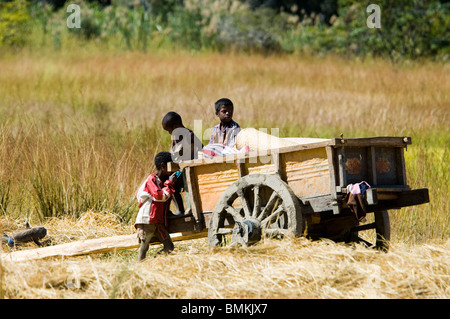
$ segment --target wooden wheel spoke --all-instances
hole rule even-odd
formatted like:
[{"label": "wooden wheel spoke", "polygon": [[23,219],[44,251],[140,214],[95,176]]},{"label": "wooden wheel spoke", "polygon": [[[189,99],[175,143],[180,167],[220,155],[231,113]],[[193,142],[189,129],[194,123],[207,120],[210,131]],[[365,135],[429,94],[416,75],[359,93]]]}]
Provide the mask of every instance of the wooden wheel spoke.
[{"label": "wooden wheel spoke", "polygon": [[216,234],[221,235],[231,234],[233,232],[233,228],[218,228],[216,232]]},{"label": "wooden wheel spoke", "polygon": [[236,221],[240,221],[241,223],[244,219],[243,217],[237,209],[231,206],[227,206],[225,209],[225,210],[228,214],[232,215],[235,220]]},{"label": "wooden wheel spoke", "polygon": [[283,210],[283,207],[280,205],[277,209],[263,220],[262,219],[261,224],[263,227],[270,222],[273,218],[278,216]]},{"label": "wooden wheel spoke", "polygon": [[268,213],[270,209],[271,210],[278,202],[278,196],[276,192],[273,192],[270,197],[266,205],[260,214],[257,218],[260,222]]},{"label": "wooden wheel spoke", "polygon": [[253,210],[252,217],[255,218],[257,217],[259,212],[261,208],[260,193],[260,187],[259,185],[255,185],[254,192],[254,205]]},{"label": "wooden wheel spoke", "polygon": [[244,213],[246,218],[250,218],[251,217],[251,213],[249,207],[248,202],[244,195],[244,193],[242,189],[239,189],[237,192],[238,195],[241,201],[243,209],[244,209]]}]

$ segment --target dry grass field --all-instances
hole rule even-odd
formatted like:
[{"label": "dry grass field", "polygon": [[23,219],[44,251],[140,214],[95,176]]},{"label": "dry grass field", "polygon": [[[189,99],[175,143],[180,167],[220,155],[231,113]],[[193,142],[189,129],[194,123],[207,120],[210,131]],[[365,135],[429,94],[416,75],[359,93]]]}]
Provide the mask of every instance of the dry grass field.
[{"label": "dry grass field", "polygon": [[[0,297],[9,298],[448,298],[450,294],[449,190],[450,144],[450,98],[449,65],[427,62],[398,65],[376,60],[356,61],[327,57],[270,56],[200,53],[102,53],[95,50],[74,50],[72,53],[0,53],[0,231],[11,234],[20,229],[18,224],[26,218],[34,225],[45,225],[49,231],[44,244],[50,245],[83,239],[134,233],[132,225],[136,212],[134,193],[140,182],[154,169],[152,159],[156,152],[168,149],[169,137],[160,126],[161,117],[170,110],[180,113],[187,127],[193,128],[194,120],[202,120],[203,139],[208,139],[207,129],[217,124],[212,105],[218,98],[229,97],[235,104],[235,120],[243,127],[268,128],[278,128],[281,136],[333,138],[342,133],[347,137],[386,136],[411,136],[413,143],[406,152],[408,184],[413,188],[427,187],[430,191],[430,203],[391,212],[392,250],[385,254],[357,246],[347,246],[326,241],[311,242],[303,238],[281,241],[269,240],[248,248],[210,250],[205,239],[177,242],[174,254],[137,263],[137,250],[76,258],[59,258],[13,264],[1,261]],[[34,243],[14,249],[35,248]]]},{"label": "dry grass field", "polygon": [[[3,297],[10,298],[212,298],[216,299],[231,298],[372,298],[448,298],[450,294],[449,282],[450,264],[450,240],[439,244],[429,244],[411,245],[407,243],[395,243],[389,253],[385,253],[368,249],[360,245],[344,245],[325,240],[312,242],[302,237],[292,240],[268,240],[247,248],[230,248],[210,249],[205,238],[175,243],[175,250],[171,255],[148,259],[138,264],[136,250],[90,256],[31,261],[13,264],[4,261],[2,271]],[[55,219],[48,222],[49,235],[45,244],[55,244],[75,240],[130,233],[130,227],[121,225],[114,214],[87,212],[79,220]],[[150,257],[160,247],[150,250]]]}]

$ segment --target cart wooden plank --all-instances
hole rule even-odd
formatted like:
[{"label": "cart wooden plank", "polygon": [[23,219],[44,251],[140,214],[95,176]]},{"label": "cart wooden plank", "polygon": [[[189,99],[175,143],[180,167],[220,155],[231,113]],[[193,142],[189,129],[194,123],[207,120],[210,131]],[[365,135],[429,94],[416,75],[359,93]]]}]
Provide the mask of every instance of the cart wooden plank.
[{"label": "cart wooden plank", "polygon": [[346,139],[335,138],[330,140],[329,145],[338,146],[338,147],[343,146],[347,147],[348,146],[360,146],[369,147],[369,146],[403,147],[412,143],[411,137],[386,137],[382,136],[380,137],[358,138],[344,138]]}]

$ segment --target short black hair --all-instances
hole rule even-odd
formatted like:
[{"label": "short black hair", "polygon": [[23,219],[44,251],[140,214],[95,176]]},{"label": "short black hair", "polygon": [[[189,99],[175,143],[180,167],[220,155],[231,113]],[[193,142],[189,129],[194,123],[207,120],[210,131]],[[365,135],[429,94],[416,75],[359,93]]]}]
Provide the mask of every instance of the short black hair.
[{"label": "short black hair", "polygon": [[169,112],[164,116],[162,120],[162,124],[163,128],[173,127],[173,126],[177,124],[182,125],[182,119],[180,115],[177,113],[172,111],[170,112]]},{"label": "short black hair", "polygon": [[155,166],[157,170],[161,169],[161,164],[163,163],[167,164],[168,162],[172,162],[172,157],[170,152],[160,152],[155,156],[154,160]]},{"label": "short black hair", "polygon": [[215,102],[215,110],[216,114],[218,114],[221,107],[224,106],[229,106],[233,109],[234,108],[233,104],[231,100],[227,98],[222,98]]}]

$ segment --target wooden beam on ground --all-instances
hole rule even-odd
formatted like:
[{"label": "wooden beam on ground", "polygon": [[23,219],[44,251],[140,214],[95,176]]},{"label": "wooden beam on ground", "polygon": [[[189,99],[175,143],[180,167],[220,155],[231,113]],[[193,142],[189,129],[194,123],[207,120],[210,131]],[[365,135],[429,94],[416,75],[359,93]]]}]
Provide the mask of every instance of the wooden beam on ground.
[{"label": "wooden beam on ground", "polygon": [[[132,234],[130,235],[125,235],[78,241],[57,245],[40,248],[18,251],[0,254],[0,260],[16,262],[62,256],[79,256],[91,254],[113,252],[128,249],[138,248],[139,246],[136,234]],[[173,241],[185,240],[203,237],[207,237],[207,233],[190,232],[188,233],[174,233],[170,235]],[[159,242],[154,242],[153,244],[159,244]]]}]

